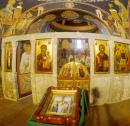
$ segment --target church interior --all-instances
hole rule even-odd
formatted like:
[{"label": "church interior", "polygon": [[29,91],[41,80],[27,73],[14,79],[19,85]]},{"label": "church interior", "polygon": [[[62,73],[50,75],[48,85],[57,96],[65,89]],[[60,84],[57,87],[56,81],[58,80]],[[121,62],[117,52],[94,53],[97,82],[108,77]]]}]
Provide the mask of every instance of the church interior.
[{"label": "church interior", "polygon": [[130,126],[130,0],[0,0],[0,126]]}]

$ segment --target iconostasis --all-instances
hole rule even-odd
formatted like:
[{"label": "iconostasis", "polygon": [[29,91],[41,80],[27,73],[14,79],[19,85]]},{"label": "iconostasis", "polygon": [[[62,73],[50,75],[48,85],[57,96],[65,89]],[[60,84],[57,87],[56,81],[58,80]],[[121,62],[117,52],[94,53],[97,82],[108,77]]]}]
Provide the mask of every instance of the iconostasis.
[{"label": "iconostasis", "polygon": [[117,37],[97,34],[85,33],[62,32],[60,33],[44,33],[38,34],[26,35],[7,37],[3,39],[2,48],[2,84],[4,93],[4,97],[8,99],[17,101],[17,100],[26,96],[32,94],[34,104],[38,104],[49,86],[58,86],[65,87],[78,86],[82,89],[89,90],[90,102],[93,100],[92,94],[92,90],[96,88],[99,92],[99,96],[97,99],[97,104],[111,103],[120,101],[126,99],[130,99],[130,92],[129,94],[130,86],[128,83],[130,80],[130,40],[124,39]]}]

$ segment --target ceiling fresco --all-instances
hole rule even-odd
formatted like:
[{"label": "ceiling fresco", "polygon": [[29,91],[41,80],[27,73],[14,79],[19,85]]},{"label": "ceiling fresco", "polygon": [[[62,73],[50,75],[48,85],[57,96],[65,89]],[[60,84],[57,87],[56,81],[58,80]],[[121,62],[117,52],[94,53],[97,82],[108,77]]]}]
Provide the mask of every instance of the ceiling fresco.
[{"label": "ceiling fresco", "polygon": [[[78,13],[77,15],[75,14],[75,10],[79,10],[89,14],[93,16],[94,17],[98,18],[99,21],[101,21],[101,24],[105,25],[108,29],[112,35],[120,36],[124,38],[128,38],[129,36],[130,30],[129,32],[130,27],[130,23],[129,18],[130,20],[130,12],[129,14],[130,8],[130,0],[0,0],[0,30],[2,31],[3,35],[3,36],[18,35],[27,33],[28,28],[33,22],[44,14],[58,9],[62,10],[69,9],[73,9],[74,11],[68,15],[63,14],[67,12],[62,13],[62,18],[73,18],[74,15],[78,17]],[[41,23],[48,20],[43,18],[38,22],[40,23],[34,23],[40,28],[39,24],[44,25]],[[40,29],[36,32],[41,31]],[[94,21],[96,22],[95,25],[98,21]]]},{"label": "ceiling fresco", "polygon": [[98,20],[92,16],[83,12],[74,10],[57,10],[52,12],[51,12],[44,15],[41,15],[41,17],[35,20],[28,28],[27,33],[37,33],[38,31],[41,32],[70,32],[68,31],[75,32],[81,32],[98,33],[96,32],[104,34],[100,31],[100,29],[104,29],[105,33],[109,34],[108,33],[107,28],[106,30],[104,25],[104,27],[99,26],[98,28],[97,24],[94,23],[99,21]]}]

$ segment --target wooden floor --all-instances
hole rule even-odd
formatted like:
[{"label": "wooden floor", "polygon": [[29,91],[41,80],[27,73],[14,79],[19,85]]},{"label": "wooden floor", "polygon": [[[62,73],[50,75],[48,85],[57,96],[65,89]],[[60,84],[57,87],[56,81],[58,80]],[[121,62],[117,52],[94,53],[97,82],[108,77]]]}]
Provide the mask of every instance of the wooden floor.
[{"label": "wooden floor", "polygon": [[32,99],[33,98],[29,97],[28,98],[21,100],[17,102],[15,102],[3,99],[4,100],[0,100],[0,126],[27,126],[27,121],[33,112],[35,110],[36,106],[32,104]]},{"label": "wooden floor", "polygon": [[130,100],[127,100],[119,103],[109,104],[110,105],[106,104],[102,106],[99,106],[91,107],[88,114],[86,118],[86,124],[84,125],[89,126],[130,126]]},{"label": "wooden floor", "polygon": [[[101,106],[91,107],[87,116],[85,117],[86,121],[85,126],[130,126],[130,100],[129,100],[118,103],[109,105],[106,105],[108,104]],[[14,102],[7,100],[4,99],[0,100],[0,126],[27,126],[27,121],[34,111],[36,107],[36,106],[32,104],[32,98],[30,97],[27,98],[18,102]]]}]

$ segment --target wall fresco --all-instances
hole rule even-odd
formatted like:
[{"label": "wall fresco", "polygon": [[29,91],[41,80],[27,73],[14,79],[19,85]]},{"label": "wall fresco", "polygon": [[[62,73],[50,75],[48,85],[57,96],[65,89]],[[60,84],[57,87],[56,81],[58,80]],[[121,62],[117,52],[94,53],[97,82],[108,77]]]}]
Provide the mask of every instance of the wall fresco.
[{"label": "wall fresco", "polygon": [[[4,35],[7,36],[14,35],[25,34],[27,29],[33,20],[45,12],[45,11],[58,8],[74,8],[72,7],[79,8],[86,9],[86,6],[95,6],[95,9],[88,7],[87,8],[88,11],[93,13],[94,14],[103,22],[109,27],[109,25],[112,30],[112,33],[115,33],[112,35],[120,36],[124,38],[128,38],[129,36],[128,31],[129,33],[129,11],[128,0],[72,0],[74,1],[66,0],[61,0],[63,1],[57,0],[31,0],[27,1],[19,0],[10,0],[6,1],[2,0],[0,2],[0,20],[2,20],[0,24],[0,28],[4,27]],[[77,2],[79,4],[74,4]],[[80,3],[85,3],[83,4]]]},{"label": "wall fresco", "polygon": [[31,69],[31,44],[29,40],[22,40],[24,41],[20,41],[18,42],[17,55],[16,53],[17,57],[17,67],[18,83],[18,89],[19,97],[21,97],[31,94],[31,73],[30,75]]}]

